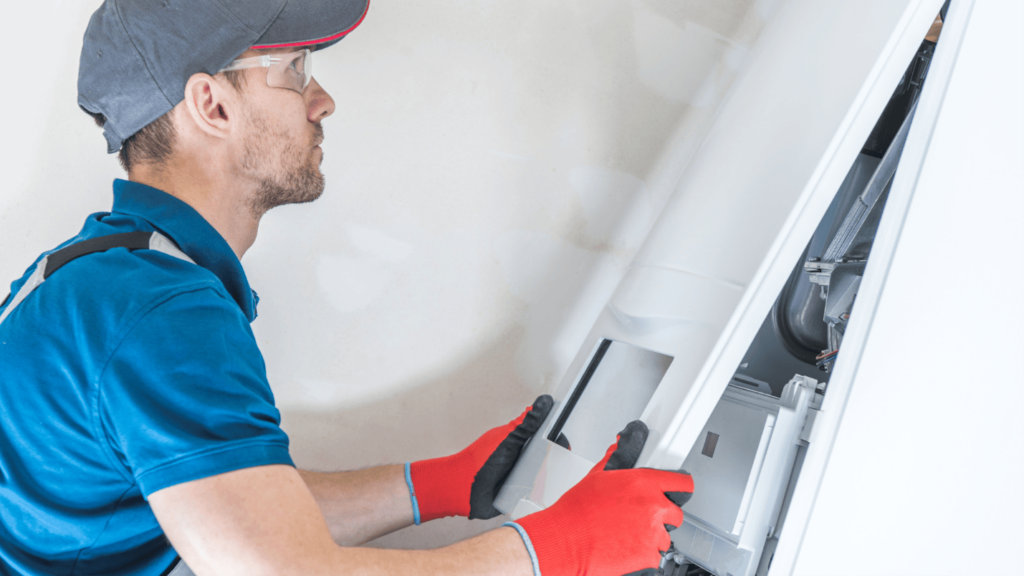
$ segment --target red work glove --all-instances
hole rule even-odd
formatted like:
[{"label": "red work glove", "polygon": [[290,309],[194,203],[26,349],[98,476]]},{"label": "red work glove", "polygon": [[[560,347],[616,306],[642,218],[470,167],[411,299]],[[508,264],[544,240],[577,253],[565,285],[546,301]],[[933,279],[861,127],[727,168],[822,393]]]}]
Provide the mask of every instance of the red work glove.
[{"label": "red work glove", "polygon": [[651,469],[629,469],[635,464],[648,435],[647,427],[639,420],[627,425],[601,462],[596,465],[586,477],[562,496],[554,505],[509,524],[518,529],[535,559],[535,574],[546,576],[580,575],[595,576],[658,575],[663,552],[668,551],[672,543],[668,532],[683,523],[683,513],[680,507],[693,493],[693,480],[689,474]]},{"label": "red work glove", "polygon": [[520,454],[524,445],[542,425],[554,403],[550,396],[542,395],[516,419],[505,425],[490,430],[464,450],[451,456],[409,463],[406,467],[406,478],[412,498],[415,524],[447,516],[461,516],[473,519],[489,519],[501,514],[493,505],[493,501]]}]

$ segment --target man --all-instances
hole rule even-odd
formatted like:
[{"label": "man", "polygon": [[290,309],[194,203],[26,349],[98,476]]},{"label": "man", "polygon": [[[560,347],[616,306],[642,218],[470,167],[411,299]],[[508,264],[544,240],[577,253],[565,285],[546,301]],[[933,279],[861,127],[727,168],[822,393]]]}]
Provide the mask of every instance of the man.
[{"label": "man", "polygon": [[323,191],[321,122],[334,111],[334,102],[311,75],[312,50],[333,45],[358,25],[367,11],[365,0],[107,0],[93,16],[85,35],[80,65],[79,104],[102,124],[110,153],[118,151],[130,180],[115,182],[112,212],[90,215],[79,235],[39,258],[14,285],[0,309],[0,566],[2,574],[475,574],[653,574],[670,542],[666,529],[681,524],[683,511],[668,498],[693,492],[689,475],[653,470],[631,470],[647,437],[641,422],[630,424],[594,470],[552,507],[465,542],[432,551],[381,550],[353,547],[395,530],[444,516],[494,517],[493,499],[527,440],[540,428],[553,403],[544,395],[513,422],[489,431],[462,452],[448,457],[352,472],[318,473],[295,470],[250,325],[258,302],[239,261],[255,240],[261,216],[276,205],[314,201]]}]

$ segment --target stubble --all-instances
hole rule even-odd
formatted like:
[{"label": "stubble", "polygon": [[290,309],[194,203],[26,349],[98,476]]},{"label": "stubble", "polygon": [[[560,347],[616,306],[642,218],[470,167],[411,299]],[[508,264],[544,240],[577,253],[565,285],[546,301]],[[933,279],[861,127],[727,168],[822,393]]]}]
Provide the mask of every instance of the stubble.
[{"label": "stubble", "polygon": [[278,206],[313,202],[321,196],[325,188],[325,179],[319,167],[320,162],[314,163],[312,156],[314,143],[323,139],[323,128],[317,123],[315,133],[311,141],[300,143],[290,142],[286,134],[273,131],[269,124],[261,118],[255,117],[249,119],[252,129],[244,144],[241,168],[245,173],[258,180],[258,187],[250,201],[250,211],[257,220],[268,211]]}]

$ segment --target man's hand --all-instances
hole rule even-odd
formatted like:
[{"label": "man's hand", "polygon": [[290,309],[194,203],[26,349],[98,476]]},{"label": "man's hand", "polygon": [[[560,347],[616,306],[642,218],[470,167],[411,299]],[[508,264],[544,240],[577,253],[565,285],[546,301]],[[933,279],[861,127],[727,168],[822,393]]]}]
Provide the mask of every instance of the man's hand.
[{"label": "man's hand", "polygon": [[416,523],[446,516],[462,516],[474,519],[489,519],[501,514],[493,505],[494,499],[519,456],[525,444],[538,430],[546,418],[553,404],[551,396],[542,395],[515,420],[487,432],[471,445],[455,455],[411,463],[407,467],[409,488],[412,493],[415,519]]},{"label": "man's hand", "polygon": [[649,469],[632,469],[647,438],[648,430],[642,422],[634,421],[627,425],[603,458],[588,475],[550,507],[520,519],[517,524],[530,537],[523,539],[533,550],[540,572],[545,576],[568,574],[586,574],[590,576],[657,575],[663,552],[670,548],[671,542],[668,532],[678,527],[683,521],[681,506],[693,492],[693,480],[689,474]]}]

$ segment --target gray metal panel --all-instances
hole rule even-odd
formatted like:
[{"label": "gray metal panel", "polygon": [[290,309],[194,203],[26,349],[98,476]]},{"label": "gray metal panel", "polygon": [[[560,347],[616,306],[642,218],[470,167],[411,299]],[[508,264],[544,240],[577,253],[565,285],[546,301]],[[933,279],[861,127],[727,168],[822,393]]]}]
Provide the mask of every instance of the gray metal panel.
[{"label": "gray metal panel", "polygon": [[[676,550],[687,560],[696,562],[718,576],[752,576],[759,564],[766,539],[773,533],[793,466],[798,443],[807,418],[808,406],[817,384],[815,380],[796,374],[778,398],[731,386],[727,389],[683,466],[694,474],[695,494],[684,508],[686,515],[683,525],[671,533]],[[712,458],[704,440],[710,431],[719,434]]]},{"label": "gray metal panel", "polygon": [[[737,534],[736,525],[741,519],[741,508],[744,498],[753,487],[747,485],[754,467],[763,457],[775,418],[772,409],[741,401],[731,395],[726,395],[715,409],[684,463],[683,468],[692,474],[698,482],[694,495],[685,507],[687,517],[695,517],[725,533]],[[704,447],[709,434],[718,434],[717,442],[712,456],[706,455]]]}]

